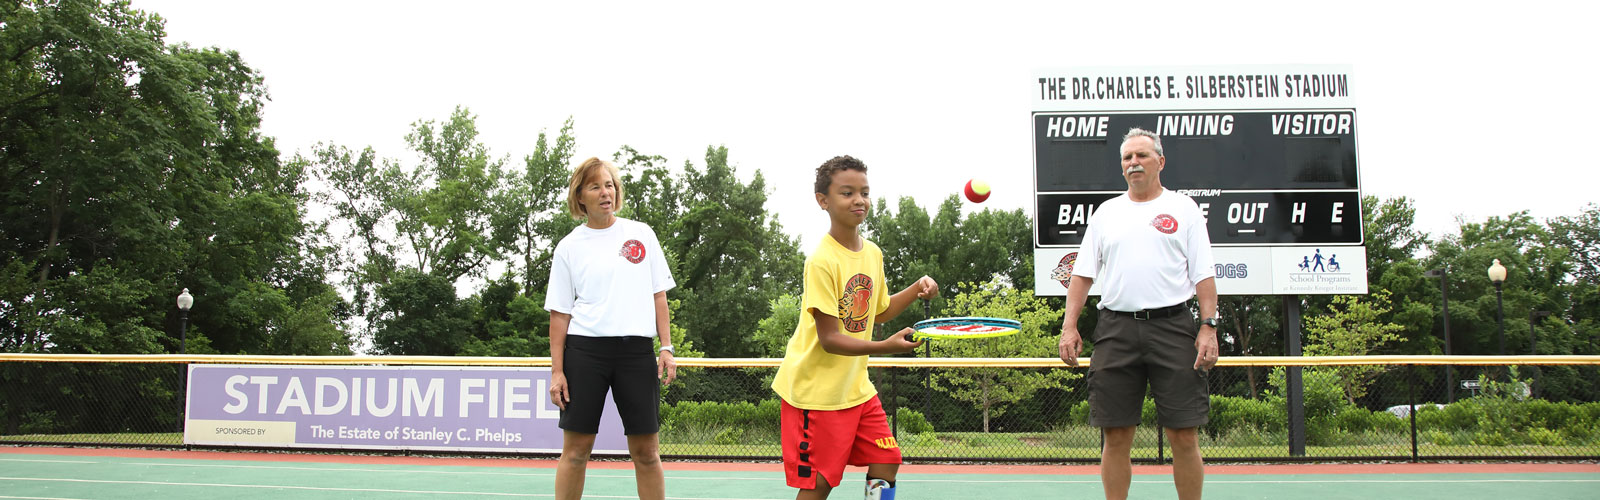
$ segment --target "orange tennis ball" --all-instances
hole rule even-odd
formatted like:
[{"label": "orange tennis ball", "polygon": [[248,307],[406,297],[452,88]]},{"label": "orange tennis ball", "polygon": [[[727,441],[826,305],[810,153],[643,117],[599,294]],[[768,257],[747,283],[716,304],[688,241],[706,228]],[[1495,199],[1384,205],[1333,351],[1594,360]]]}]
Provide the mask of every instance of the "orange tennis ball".
[{"label": "orange tennis ball", "polygon": [[973,179],[968,181],[965,186],[965,197],[970,201],[974,203],[982,203],[990,196],[991,192],[989,185],[983,180]]}]

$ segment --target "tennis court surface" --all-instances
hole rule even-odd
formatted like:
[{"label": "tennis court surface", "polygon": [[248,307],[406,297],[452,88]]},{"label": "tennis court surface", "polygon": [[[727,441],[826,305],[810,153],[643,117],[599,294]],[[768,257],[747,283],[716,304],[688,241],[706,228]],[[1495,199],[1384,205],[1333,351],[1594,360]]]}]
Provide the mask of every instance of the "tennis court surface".
[{"label": "tennis court surface", "polygon": [[[374,456],[324,454],[100,449],[0,446],[0,499],[149,499],[177,500],[226,498],[233,500],[277,498],[315,499],[550,498],[553,487],[555,461],[546,459]],[[1208,467],[1206,498],[1219,499],[1305,498],[1310,499],[1589,499],[1600,498],[1600,464],[1399,464],[1216,465]],[[905,499],[1074,499],[1102,497],[1096,467],[1047,465],[906,465],[900,471],[898,494]],[[668,462],[666,476],[668,499],[791,499],[795,492],[784,485],[779,463],[704,463]],[[627,462],[593,462],[589,470],[585,498],[636,498],[631,467]],[[1137,466],[1130,498],[1175,499],[1168,466]],[[852,469],[834,498],[859,498],[860,469]]]}]

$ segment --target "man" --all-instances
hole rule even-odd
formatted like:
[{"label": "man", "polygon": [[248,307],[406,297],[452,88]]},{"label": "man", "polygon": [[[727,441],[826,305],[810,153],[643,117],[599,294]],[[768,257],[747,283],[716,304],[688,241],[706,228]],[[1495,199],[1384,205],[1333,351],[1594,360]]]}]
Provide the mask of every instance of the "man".
[{"label": "man", "polygon": [[[1083,345],[1076,323],[1092,284],[1101,283],[1098,325],[1091,340],[1095,345],[1089,373],[1090,425],[1103,428],[1102,481],[1106,499],[1127,499],[1131,478],[1130,453],[1146,387],[1150,388],[1158,410],[1158,420],[1172,446],[1175,484],[1180,499],[1201,499],[1204,471],[1198,446],[1197,427],[1207,422],[1209,409],[1207,374],[1218,358],[1216,293],[1212,254],[1204,216],[1192,198],[1164,189],[1159,179],[1166,162],[1158,135],[1135,127],[1122,138],[1120,167],[1129,191],[1100,205],[1091,219],[1069,285],[1058,354],[1070,366],[1075,366]],[[1197,328],[1187,302],[1197,294],[1203,324]]]}]

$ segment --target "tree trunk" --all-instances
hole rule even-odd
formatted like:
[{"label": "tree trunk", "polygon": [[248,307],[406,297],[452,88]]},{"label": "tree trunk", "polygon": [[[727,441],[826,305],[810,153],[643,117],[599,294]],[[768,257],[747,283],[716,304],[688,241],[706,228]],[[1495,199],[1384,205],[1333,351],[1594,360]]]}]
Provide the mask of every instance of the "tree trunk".
[{"label": "tree trunk", "polygon": [[[1237,308],[1232,316],[1235,330],[1238,334],[1238,338],[1236,354],[1240,356],[1247,356],[1249,349],[1250,333],[1241,317],[1245,314],[1244,308]],[[1258,391],[1255,371],[1255,367],[1251,366],[1246,366],[1247,380],[1247,386],[1251,398],[1254,399],[1258,397]]]},{"label": "tree trunk", "polygon": [[983,432],[986,434],[990,432],[990,414],[991,404],[988,395],[988,391],[989,385],[986,383],[982,385],[983,417]]},{"label": "tree trunk", "polygon": [[[61,183],[58,181],[50,196],[49,206],[50,214],[50,227],[47,242],[40,254],[40,268],[37,289],[38,296],[43,299],[52,269],[51,258],[50,254],[59,243],[59,237],[62,224],[64,205],[61,201],[63,195]],[[42,343],[43,331],[24,332],[23,344],[18,347],[27,350],[26,346],[30,346]]]}]

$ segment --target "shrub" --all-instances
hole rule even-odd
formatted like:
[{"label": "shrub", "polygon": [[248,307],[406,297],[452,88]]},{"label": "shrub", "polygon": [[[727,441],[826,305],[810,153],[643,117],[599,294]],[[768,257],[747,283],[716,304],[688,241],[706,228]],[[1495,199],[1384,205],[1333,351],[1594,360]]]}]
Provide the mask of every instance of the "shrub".
[{"label": "shrub", "polygon": [[934,433],[934,427],[921,412],[907,408],[901,407],[896,410],[895,418],[899,433],[903,435],[908,435],[930,433]]},{"label": "shrub", "polygon": [[1069,425],[1087,425],[1090,412],[1089,401],[1083,400],[1072,406],[1069,412],[1069,417],[1068,421]]},{"label": "shrub", "polygon": [[746,402],[727,403],[710,401],[683,401],[672,405],[662,404],[661,409],[662,433],[674,442],[709,442],[717,444],[743,444],[776,441],[779,434],[780,405],[777,399],[769,399],[757,404]]},{"label": "shrub", "polygon": [[1481,413],[1479,406],[1474,400],[1464,400],[1444,406],[1442,409],[1429,406],[1418,407],[1417,414],[1417,423],[1419,430],[1436,430],[1448,432],[1476,430]]},{"label": "shrub", "polygon": [[1566,441],[1559,432],[1546,428],[1533,428],[1528,431],[1528,438],[1534,444],[1546,446],[1566,446]]},{"label": "shrub", "polygon": [[1242,428],[1254,431],[1279,432],[1284,430],[1287,419],[1286,409],[1282,403],[1255,399],[1225,396],[1211,396],[1210,401],[1211,406],[1210,420],[1205,429],[1208,435],[1215,437],[1227,436]]},{"label": "shrub", "polygon": [[[1302,372],[1303,404],[1308,421],[1321,417],[1331,416],[1344,408],[1353,407],[1345,398],[1345,393],[1337,372],[1332,370],[1315,368],[1304,368]],[[1269,383],[1272,387],[1275,395],[1279,397],[1287,397],[1287,379],[1285,367],[1280,366],[1273,369],[1268,378]]]}]

